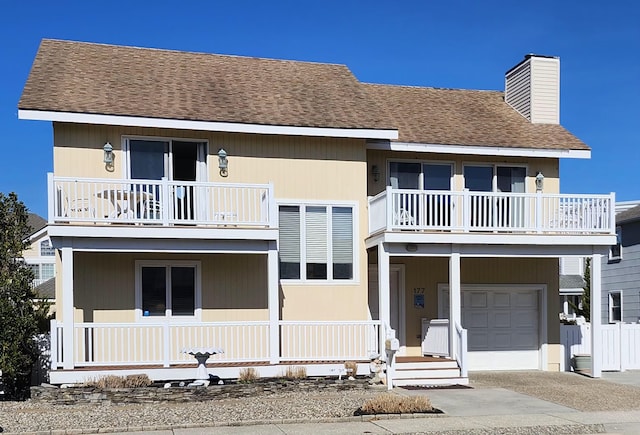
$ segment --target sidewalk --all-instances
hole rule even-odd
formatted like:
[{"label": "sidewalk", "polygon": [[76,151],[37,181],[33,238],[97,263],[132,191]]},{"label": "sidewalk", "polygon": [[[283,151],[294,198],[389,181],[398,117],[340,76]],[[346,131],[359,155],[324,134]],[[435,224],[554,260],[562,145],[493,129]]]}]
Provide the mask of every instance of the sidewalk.
[{"label": "sidewalk", "polygon": [[394,392],[405,395],[427,394],[436,408],[443,410],[445,414],[429,415],[384,416],[366,421],[356,417],[327,422],[286,423],[273,421],[269,424],[202,428],[179,428],[140,433],[142,435],[184,435],[207,434],[235,435],[308,434],[407,434],[412,433],[482,435],[494,433],[523,435],[532,434],[584,434],[589,433],[640,434],[640,410],[584,412],[502,388],[478,387],[473,389],[453,390],[408,390],[397,388]]}]

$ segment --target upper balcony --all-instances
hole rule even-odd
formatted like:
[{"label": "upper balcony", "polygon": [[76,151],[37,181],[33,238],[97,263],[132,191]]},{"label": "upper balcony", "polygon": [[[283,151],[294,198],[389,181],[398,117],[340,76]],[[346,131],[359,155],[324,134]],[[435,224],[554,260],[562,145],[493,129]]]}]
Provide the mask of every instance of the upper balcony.
[{"label": "upper balcony", "polygon": [[527,193],[481,192],[469,191],[426,191],[406,189],[394,189],[388,186],[386,190],[369,199],[369,235],[387,232],[399,232],[405,230],[424,233],[487,233],[505,235],[515,234],[554,235],[615,235],[615,195],[582,195]]},{"label": "upper balcony", "polygon": [[105,179],[58,177],[48,174],[48,219],[50,225],[90,225],[94,228],[106,227],[122,229],[128,227],[136,228],[138,233],[147,228],[172,228],[176,227],[245,230],[262,229],[277,231],[277,211],[272,184],[247,184],[215,183],[161,180],[123,179]]}]

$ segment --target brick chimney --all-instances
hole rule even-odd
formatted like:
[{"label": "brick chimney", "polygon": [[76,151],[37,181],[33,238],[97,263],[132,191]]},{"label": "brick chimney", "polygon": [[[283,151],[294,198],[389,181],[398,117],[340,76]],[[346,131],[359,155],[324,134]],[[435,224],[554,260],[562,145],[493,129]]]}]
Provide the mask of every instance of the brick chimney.
[{"label": "brick chimney", "polygon": [[532,123],[559,124],[560,90],[560,61],[558,57],[527,54],[523,60],[505,73],[505,101]]}]

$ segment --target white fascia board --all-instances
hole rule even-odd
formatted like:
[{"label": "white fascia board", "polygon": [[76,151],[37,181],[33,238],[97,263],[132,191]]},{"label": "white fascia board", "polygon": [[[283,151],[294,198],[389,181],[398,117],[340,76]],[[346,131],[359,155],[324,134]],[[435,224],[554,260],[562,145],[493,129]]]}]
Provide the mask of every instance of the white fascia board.
[{"label": "white fascia board", "polygon": [[46,235],[47,229],[47,225],[39,230],[28,237],[27,241],[31,243],[41,237],[42,235]]},{"label": "white fascia board", "polygon": [[18,111],[18,119],[74,123],[160,128],[223,132],[280,135],[308,136],[370,139],[382,139],[393,140],[398,138],[398,131],[394,129],[364,129],[284,126],[223,122],[199,121],[155,118],[128,116],[93,114],[49,111],[27,110],[22,109]]},{"label": "white fascia board", "polygon": [[587,159],[591,158],[591,150],[570,150],[523,148],[501,147],[489,146],[465,145],[426,144],[416,143],[394,142],[381,142],[371,142],[367,144],[367,149],[413,152],[447,154],[470,155],[504,156],[523,157],[558,158],[566,158]]},{"label": "white fascia board", "polygon": [[136,240],[145,239],[172,239],[197,240],[278,240],[278,229],[274,228],[269,229],[233,228],[206,228],[135,226],[126,227],[120,226],[49,225],[49,238],[58,237],[81,238],[116,238]]},{"label": "white fascia board", "polygon": [[560,288],[559,291],[560,296],[565,295],[570,296],[572,295],[579,296],[583,294],[584,293],[584,289],[580,288]]},{"label": "white fascia board", "polygon": [[424,243],[429,244],[433,243],[483,245],[490,245],[533,246],[537,245],[548,246],[598,246],[607,247],[615,243],[615,235],[606,234],[586,235],[577,234],[573,235],[541,234],[501,234],[455,233],[420,233],[398,232],[385,232],[378,242],[391,243],[417,244]]}]

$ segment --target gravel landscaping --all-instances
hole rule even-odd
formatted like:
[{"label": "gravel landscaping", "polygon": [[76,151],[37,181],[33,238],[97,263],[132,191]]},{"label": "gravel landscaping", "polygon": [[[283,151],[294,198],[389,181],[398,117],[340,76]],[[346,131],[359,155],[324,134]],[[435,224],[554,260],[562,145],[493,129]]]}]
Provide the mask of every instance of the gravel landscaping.
[{"label": "gravel landscaping", "polygon": [[347,390],[349,391],[291,392],[257,396],[239,399],[223,399],[193,403],[166,403],[111,405],[54,405],[38,403],[33,401],[19,402],[0,402],[0,424],[6,432],[46,431],[58,429],[88,428],[118,428],[122,431],[140,430],[145,427],[209,425],[254,421],[302,419],[327,419],[341,417],[349,417],[367,400],[382,393],[378,390]]}]

